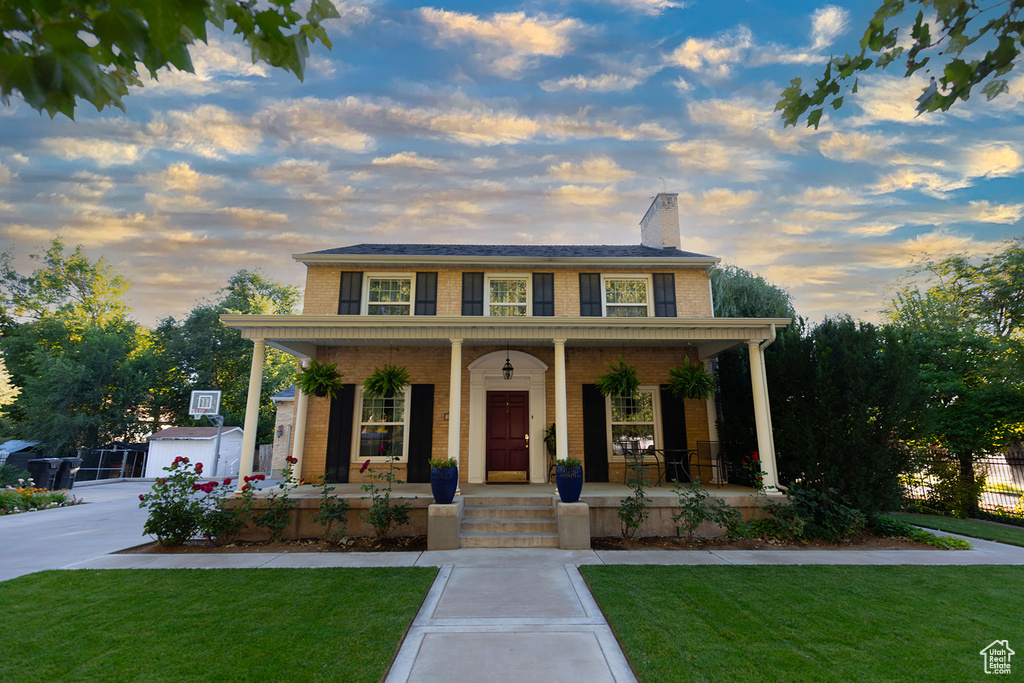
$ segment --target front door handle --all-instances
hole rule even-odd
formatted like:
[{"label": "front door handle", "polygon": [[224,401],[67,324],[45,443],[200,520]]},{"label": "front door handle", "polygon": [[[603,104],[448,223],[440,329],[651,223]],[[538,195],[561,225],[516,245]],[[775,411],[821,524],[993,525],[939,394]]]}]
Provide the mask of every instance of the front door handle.
[{"label": "front door handle", "polygon": [[526,447],[527,449],[529,446],[530,435],[528,433],[524,435]]}]

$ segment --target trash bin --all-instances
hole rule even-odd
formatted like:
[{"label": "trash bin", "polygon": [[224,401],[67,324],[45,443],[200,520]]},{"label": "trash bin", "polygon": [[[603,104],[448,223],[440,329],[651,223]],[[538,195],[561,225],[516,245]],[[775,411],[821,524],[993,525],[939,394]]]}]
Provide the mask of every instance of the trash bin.
[{"label": "trash bin", "polygon": [[56,477],[60,464],[60,459],[56,458],[42,458],[27,461],[27,466],[33,481],[34,487],[49,490],[53,489]]},{"label": "trash bin", "polygon": [[75,481],[75,477],[81,465],[82,461],[80,457],[67,457],[60,459],[54,490],[68,489],[72,489]]}]

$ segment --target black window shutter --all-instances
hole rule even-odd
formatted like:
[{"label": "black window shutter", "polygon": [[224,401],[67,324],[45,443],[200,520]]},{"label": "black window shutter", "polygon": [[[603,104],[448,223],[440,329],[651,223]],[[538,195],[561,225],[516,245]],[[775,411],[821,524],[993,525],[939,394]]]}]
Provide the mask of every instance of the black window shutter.
[{"label": "black window shutter", "polygon": [[602,316],[602,297],[600,277],[600,273],[580,273],[580,316],[594,316],[598,317]]},{"label": "black window shutter", "polygon": [[[689,468],[684,404],[683,400],[675,398],[666,385],[662,385],[660,390],[663,442],[662,446],[665,452],[666,470],[666,479],[685,479],[683,472],[689,473]],[[673,463],[679,463],[683,469],[681,473]],[[711,478],[707,477],[703,483],[708,484]],[[693,477],[699,476],[695,471]]]},{"label": "black window shutter", "polygon": [[607,429],[606,424],[606,399],[597,389],[595,384],[582,384],[582,393],[584,466],[585,482],[609,482]]},{"label": "black window shutter", "polygon": [[433,416],[433,406],[434,384],[415,384],[411,385],[407,483],[430,483],[430,460],[432,452]]},{"label": "black window shutter", "polygon": [[437,293],[437,280],[438,274],[435,272],[421,272],[416,274],[416,297],[414,315],[436,315]]},{"label": "black window shutter", "polygon": [[676,317],[676,303],[674,279],[674,274],[670,273],[657,273],[653,275],[654,303],[655,317]]},{"label": "black window shutter", "polygon": [[338,397],[331,400],[328,428],[325,477],[328,482],[337,483],[347,483],[348,479],[352,440],[353,436],[355,388],[355,384],[345,384]]},{"label": "black window shutter", "polygon": [[361,310],[361,288],[363,276],[362,272],[341,272],[340,283],[338,313],[340,315],[359,315]]},{"label": "black window shutter", "polygon": [[468,272],[463,274],[463,288],[462,315],[467,316],[482,316],[484,312],[483,272]]},{"label": "black window shutter", "polygon": [[532,314],[535,316],[554,316],[554,298],[553,273],[533,273],[533,307]]}]

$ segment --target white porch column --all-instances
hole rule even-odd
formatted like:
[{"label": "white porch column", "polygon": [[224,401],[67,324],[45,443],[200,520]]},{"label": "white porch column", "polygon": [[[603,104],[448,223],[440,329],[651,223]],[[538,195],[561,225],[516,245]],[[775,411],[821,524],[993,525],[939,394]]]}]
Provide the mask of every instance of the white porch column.
[{"label": "white porch column", "polygon": [[[709,442],[719,442],[719,436],[717,426],[717,409],[714,392],[706,401],[706,407],[708,426]],[[712,361],[708,360],[704,364],[706,372],[713,375],[713,366]]]},{"label": "white porch column", "polygon": [[563,459],[569,457],[567,434],[567,391],[566,380],[565,339],[554,339],[554,358],[555,362],[554,375],[555,424],[556,458]]},{"label": "white porch column", "polygon": [[258,425],[260,398],[265,355],[265,339],[254,339],[254,344],[246,406],[244,422],[244,430],[237,487],[241,488],[244,482],[244,477],[251,475]]},{"label": "white porch column", "polygon": [[455,459],[457,463],[459,459],[461,423],[461,388],[462,366],[462,339],[451,339],[451,357],[449,403],[448,450],[448,457]]},{"label": "white porch column", "polygon": [[770,410],[765,373],[764,357],[758,341],[747,341],[750,366],[756,429],[761,468],[765,473],[763,482],[767,491],[777,491],[777,472],[774,454],[773,436],[771,431]]},{"label": "white porch column", "polygon": [[[293,481],[299,481],[302,477],[302,466],[306,426],[308,395],[302,391],[296,385],[295,402],[295,409],[293,415],[293,441],[291,454],[297,461],[293,466]],[[299,363],[302,368],[307,368],[310,360],[304,360]]]}]

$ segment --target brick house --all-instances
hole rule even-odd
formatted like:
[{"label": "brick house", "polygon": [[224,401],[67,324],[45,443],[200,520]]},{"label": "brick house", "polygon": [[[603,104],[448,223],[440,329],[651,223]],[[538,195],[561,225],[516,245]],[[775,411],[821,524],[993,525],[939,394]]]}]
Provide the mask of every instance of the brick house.
[{"label": "brick house", "polygon": [[[429,481],[429,458],[456,457],[462,482],[547,481],[550,462],[542,439],[553,422],[557,453],[582,458],[587,481],[621,481],[630,442],[645,450],[685,453],[689,465],[709,455],[701,445],[717,443],[713,401],[677,400],[665,389],[670,369],[687,358],[707,364],[725,350],[746,346],[750,355],[755,417],[766,485],[774,490],[776,477],[763,351],[789,319],[715,319],[709,277],[720,259],[681,250],[676,194],[657,194],[642,221],[640,246],[361,244],[293,256],[307,267],[304,307],[301,315],[222,315],[221,320],[255,343],[242,453],[252,453],[265,345],[283,350],[308,363],[309,358],[336,364],[348,383],[338,399],[310,397],[298,391],[294,402],[293,455],[299,459],[298,471],[305,480],[359,481],[363,462],[381,463],[380,446],[391,447],[400,458],[401,478],[411,483]],[[389,363],[406,367],[412,382],[402,396],[363,400],[360,383],[376,368]],[[636,400],[601,396],[593,382],[621,357],[639,369],[640,393]],[[514,370],[510,379],[502,372],[507,363]]]}]

